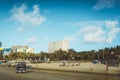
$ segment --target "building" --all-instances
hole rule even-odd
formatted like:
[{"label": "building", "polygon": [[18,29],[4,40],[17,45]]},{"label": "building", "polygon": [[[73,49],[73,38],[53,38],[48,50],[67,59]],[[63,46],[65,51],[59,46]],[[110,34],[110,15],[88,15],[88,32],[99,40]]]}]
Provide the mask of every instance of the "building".
[{"label": "building", "polygon": [[27,46],[12,46],[11,51],[14,53],[19,52],[30,53],[34,53],[34,49]]},{"label": "building", "polygon": [[61,49],[61,50],[66,51],[68,51],[69,44],[68,40],[60,40],[62,41],[50,42],[49,45],[49,51],[47,52],[52,53]]},{"label": "building", "polygon": [[26,53],[34,53],[34,49],[32,48],[28,48],[26,51]]}]

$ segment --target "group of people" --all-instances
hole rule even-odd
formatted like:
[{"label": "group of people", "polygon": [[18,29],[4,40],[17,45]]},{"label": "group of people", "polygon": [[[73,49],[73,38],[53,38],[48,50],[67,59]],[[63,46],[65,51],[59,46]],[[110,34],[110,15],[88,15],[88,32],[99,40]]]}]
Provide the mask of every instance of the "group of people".
[{"label": "group of people", "polygon": [[80,64],[80,62],[74,63],[76,62],[66,61],[62,61],[62,65],[61,63],[60,66],[70,66],[71,62],[72,64],[72,66],[79,66]]}]

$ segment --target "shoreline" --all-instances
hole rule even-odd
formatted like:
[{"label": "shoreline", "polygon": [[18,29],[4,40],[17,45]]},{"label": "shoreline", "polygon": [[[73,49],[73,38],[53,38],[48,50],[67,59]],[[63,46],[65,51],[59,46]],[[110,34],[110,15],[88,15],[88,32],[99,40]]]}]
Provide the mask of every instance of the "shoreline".
[{"label": "shoreline", "polygon": [[41,70],[54,71],[66,72],[77,73],[90,74],[101,75],[105,75],[116,76],[120,76],[120,74],[116,74],[115,72],[115,74],[106,72],[106,73],[95,72],[91,72],[81,71],[74,71],[70,70],[72,71],[68,70],[64,70],[52,69],[40,68],[32,68],[34,69]]},{"label": "shoreline", "polygon": [[[26,65],[29,66],[28,71],[30,69],[39,70],[54,71],[68,72],[79,73],[91,74],[104,75],[109,75],[120,76],[120,64],[119,67],[108,67],[109,69],[110,70],[106,71],[106,65],[102,64],[94,64],[89,62],[85,63],[80,63],[80,65],[75,65],[76,64],[78,63],[74,63],[74,65],[73,67],[72,65],[73,63],[70,63],[68,66],[67,62],[65,66],[61,66],[62,62],[59,62],[55,63],[37,63],[33,64],[31,63]],[[0,65],[0,67],[7,67],[7,65]]]},{"label": "shoreline", "polygon": [[106,68],[105,65],[101,64],[93,64],[92,66],[92,70],[91,67],[91,63],[82,63],[78,66],[70,66],[72,65],[64,66],[60,66],[60,63],[42,63],[38,64],[34,64],[30,65],[34,68],[33,69],[43,70],[58,71],[72,72],[79,73],[95,74],[110,75],[115,75],[120,76],[120,66],[118,67],[109,67],[109,71],[106,71],[105,68]]}]

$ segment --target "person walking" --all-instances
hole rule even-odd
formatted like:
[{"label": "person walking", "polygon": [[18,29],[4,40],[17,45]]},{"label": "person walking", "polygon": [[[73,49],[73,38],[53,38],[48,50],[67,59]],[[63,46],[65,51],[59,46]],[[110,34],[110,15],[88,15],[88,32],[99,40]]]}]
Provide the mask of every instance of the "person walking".
[{"label": "person walking", "polygon": [[105,61],[106,65],[106,71],[109,71],[108,66],[108,61],[107,60]]},{"label": "person walking", "polygon": [[93,63],[91,63],[90,68],[92,72],[93,70]]}]

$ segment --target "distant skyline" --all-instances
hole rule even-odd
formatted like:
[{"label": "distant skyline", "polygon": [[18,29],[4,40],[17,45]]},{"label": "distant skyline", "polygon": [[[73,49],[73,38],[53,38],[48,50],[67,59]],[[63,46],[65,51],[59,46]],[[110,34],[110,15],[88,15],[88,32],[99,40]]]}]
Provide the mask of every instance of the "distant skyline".
[{"label": "distant skyline", "polygon": [[2,47],[5,48],[9,48],[16,45],[26,45],[35,49],[35,52],[38,53],[42,51],[48,52],[48,43],[50,42],[62,40],[69,40],[69,48],[71,48],[77,51],[83,51],[90,50],[95,49],[93,50],[101,49],[106,47],[110,47],[118,45],[120,45],[120,0],[0,0],[0,42],[2,42]]}]

